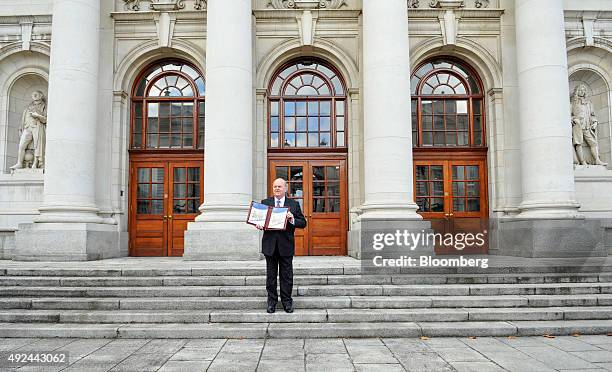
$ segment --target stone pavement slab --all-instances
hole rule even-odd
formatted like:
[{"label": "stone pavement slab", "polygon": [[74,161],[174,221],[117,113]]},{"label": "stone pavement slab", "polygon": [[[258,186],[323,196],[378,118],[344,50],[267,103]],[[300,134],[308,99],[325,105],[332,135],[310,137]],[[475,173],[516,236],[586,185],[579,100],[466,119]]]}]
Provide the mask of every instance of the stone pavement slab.
[{"label": "stone pavement slab", "polygon": [[27,364],[18,369],[0,368],[0,371],[42,371],[46,372],[65,371],[71,372],[146,371],[273,372],[340,372],[344,371],[377,372],[426,371],[489,372],[606,371],[612,371],[612,337],[602,336],[568,336],[549,338],[538,336],[523,337],[441,338],[402,338],[256,339],[86,339],[56,338],[26,339],[0,338],[0,346],[5,350],[41,351],[64,350],[71,352],[69,366],[43,368]]}]

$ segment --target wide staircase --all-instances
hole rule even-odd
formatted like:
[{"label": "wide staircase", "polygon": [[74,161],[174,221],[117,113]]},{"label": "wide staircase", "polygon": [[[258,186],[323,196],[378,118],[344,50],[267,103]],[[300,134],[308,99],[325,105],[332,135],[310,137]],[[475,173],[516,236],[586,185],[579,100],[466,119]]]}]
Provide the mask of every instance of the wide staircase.
[{"label": "wide staircase", "polygon": [[151,338],[257,338],[499,336],[591,334],[612,334],[612,261],[591,265],[575,265],[566,260],[526,265],[520,261],[499,264],[486,270],[438,269],[413,270],[390,268],[376,275],[364,275],[357,261],[345,257],[337,260],[294,260],[294,314],[285,313],[281,307],[273,314],[266,314],[265,267],[264,262],[234,263],[215,263],[163,262],[123,259],[73,265],[47,263],[41,264],[0,261],[0,337]]}]

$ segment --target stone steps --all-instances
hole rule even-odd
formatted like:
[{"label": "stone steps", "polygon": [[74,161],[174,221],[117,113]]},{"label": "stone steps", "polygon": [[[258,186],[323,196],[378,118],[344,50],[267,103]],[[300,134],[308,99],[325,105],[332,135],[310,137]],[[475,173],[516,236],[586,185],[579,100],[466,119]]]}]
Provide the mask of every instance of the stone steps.
[{"label": "stone steps", "polygon": [[[173,271],[167,275],[143,275],[156,273],[143,272],[138,276],[122,275],[121,271],[110,270],[93,272],[81,270],[58,270],[50,271],[37,269],[39,270],[12,270],[11,275],[5,275],[0,272],[0,286],[63,286],[67,287],[96,286],[134,286],[219,285],[227,286],[242,285],[265,285],[265,273],[249,275],[243,272],[232,275],[178,275]],[[469,274],[427,274],[377,275],[339,274],[306,274],[294,275],[294,285],[320,285],[329,284],[342,285],[365,284],[525,284],[552,283],[607,283],[612,282],[612,271],[603,273],[549,273]]]},{"label": "stone steps", "polygon": [[311,266],[294,265],[294,313],[286,314],[279,303],[276,314],[266,314],[265,266],[263,262],[227,263],[192,263],[168,260],[167,267],[156,261],[156,267],[148,267],[148,262],[127,260],[119,264],[96,267],[97,263],[70,264],[44,263],[0,268],[0,337],[165,338],[248,337],[405,337],[428,336],[493,336],[543,334],[598,334],[612,332],[612,266],[528,265],[497,266],[486,272],[454,269],[420,271],[391,268],[376,275],[361,275],[360,265],[329,264],[299,260]]},{"label": "stone steps", "polygon": [[[432,308],[453,308],[476,307],[480,308],[513,307],[537,307],[578,306],[612,306],[612,294],[590,294],[588,295],[519,295],[483,296],[295,296],[294,303],[296,308],[307,309],[341,309],[345,308],[370,309]],[[51,309],[128,310],[197,310],[220,309],[234,310],[247,309],[266,309],[266,297],[198,297],[146,297],[105,298],[93,297],[89,298],[77,297],[20,297],[0,298],[0,309]]]},{"label": "stone steps", "polygon": [[[612,283],[547,283],[545,284],[470,284],[420,285],[333,285],[294,285],[293,296],[434,296],[507,295],[565,295],[588,294],[612,294]],[[266,297],[265,285],[255,286],[185,286],[140,286],[120,287],[116,286],[106,287],[95,286],[90,287],[16,286],[0,286],[0,297],[150,297],[194,297],[198,296],[213,297]]]},{"label": "stone steps", "polygon": [[550,334],[561,335],[582,334],[580,335],[612,333],[612,320],[572,320],[570,321],[517,321],[497,322],[493,321],[473,322],[370,322],[348,323],[217,323],[195,324],[170,323],[162,324],[147,323],[139,324],[73,324],[51,323],[0,323],[0,338],[23,337],[100,338],[284,338],[374,337],[409,337],[502,336],[521,336]]},{"label": "stone steps", "polygon": [[612,320],[612,306],[593,307],[558,307],[536,308],[434,308],[376,309],[300,309],[290,314],[285,313],[279,309],[278,313],[268,314],[262,309],[244,310],[25,310],[21,309],[7,310],[0,310],[0,323],[82,323],[86,324],[109,323],[276,323],[296,322],[317,323],[331,322],[336,323],[369,322],[442,322],[477,321],[521,321],[526,320],[538,321],[557,320]]},{"label": "stone steps", "polygon": [[[461,284],[532,284],[555,283],[612,283],[612,273],[600,274],[563,274],[556,274],[498,274],[476,275],[466,274],[444,275],[342,275],[294,275],[294,285],[351,285],[374,284],[382,285],[387,284],[410,285]],[[243,275],[163,276],[144,276],[137,277],[119,276],[86,277],[72,276],[0,276],[0,286],[53,286],[57,287],[112,286],[226,286],[258,286],[265,285],[265,276],[259,275],[247,276]]]},{"label": "stone steps", "polygon": [[[0,276],[57,277],[120,277],[215,276],[266,276],[265,262],[256,262],[244,264],[240,261],[231,264],[231,266],[210,264],[205,267],[192,266],[182,267],[168,267],[172,264],[156,267],[145,266],[137,267],[125,263],[120,266],[95,268],[89,267],[68,267],[56,265],[46,265],[42,267],[29,267],[25,264],[20,263],[13,267],[0,267]],[[484,269],[477,267],[448,267],[442,268],[420,267],[402,268],[394,267],[376,268],[376,275],[428,276],[453,275],[479,277],[488,275],[533,276],[542,276],[558,274],[562,276],[594,276],[603,275],[608,277],[612,276],[612,263],[594,259],[597,263],[588,263],[588,259],[572,258],[572,264],[529,264],[494,266]],[[370,274],[362,268],[358,263],[349,265],[333,264],[309,266],[301,266],[294,263],[294,275],[314,275],[318,276],[339,275],[351,275]]]}]

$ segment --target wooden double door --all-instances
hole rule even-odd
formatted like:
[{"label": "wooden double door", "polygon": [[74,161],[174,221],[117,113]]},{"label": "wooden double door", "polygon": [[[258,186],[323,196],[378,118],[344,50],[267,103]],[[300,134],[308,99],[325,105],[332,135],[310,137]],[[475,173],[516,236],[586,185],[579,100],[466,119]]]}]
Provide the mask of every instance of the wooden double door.
[{"label": "wooden double door", "polygon": [[198,209],[202,202],[203,192],[203,160],[186,159],[156,160],[132,160],[130,166],[130,185],[129,206],[130,210],[129,233],[130,238],[129,245],[131,256],[182,256],[184,247],[184,232],[187,228],[187,224],[195,219],[198,214]]},{"label": "wooden double door", "polygon": [[459,234],[482,234],[483,245],[475,240],[473,244],[468,245],[460,242],[456,239],[443,241],[437,240],[435,246],[436,254],[460,255],[465,254],[486,254],[488,250],[488,211],[486,165],[486,160],[477,158],[461,159],[424,159],[415,157],[414,165],[415,197],[420,213],[424,219],[431,221],[432,227],[435,232],[443,235],[450,234],[461,239]]},{"label": "wooden double door", "polygon": [[346,158],[338,159],[270,159],[269,166],[268,194],[272,195],[271,185],[276,178],[284,178],[288,184],[287,197],[296,200],[300,205],[303,213],[309,223],[305,229],[296,229],[295,236],[295,254],[303,256],[308,255],[347,255],[347,181]]}]

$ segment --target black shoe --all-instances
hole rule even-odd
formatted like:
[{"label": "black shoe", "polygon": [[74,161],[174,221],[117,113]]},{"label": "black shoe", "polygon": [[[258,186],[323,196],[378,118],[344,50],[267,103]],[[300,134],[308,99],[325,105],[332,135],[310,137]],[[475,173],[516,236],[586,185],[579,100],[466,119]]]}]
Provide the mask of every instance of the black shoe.
[{"label": "black shoe", "polygon": [[276,308],[276,306],[268,305],[267,309],[267,313],[274,313]]},{"label": "black shoe", "polygon": [[284,306],[284,309],[286,313],[291,313],[293,312],[293,308],[292,305],[287,305],[289,306]]}]

